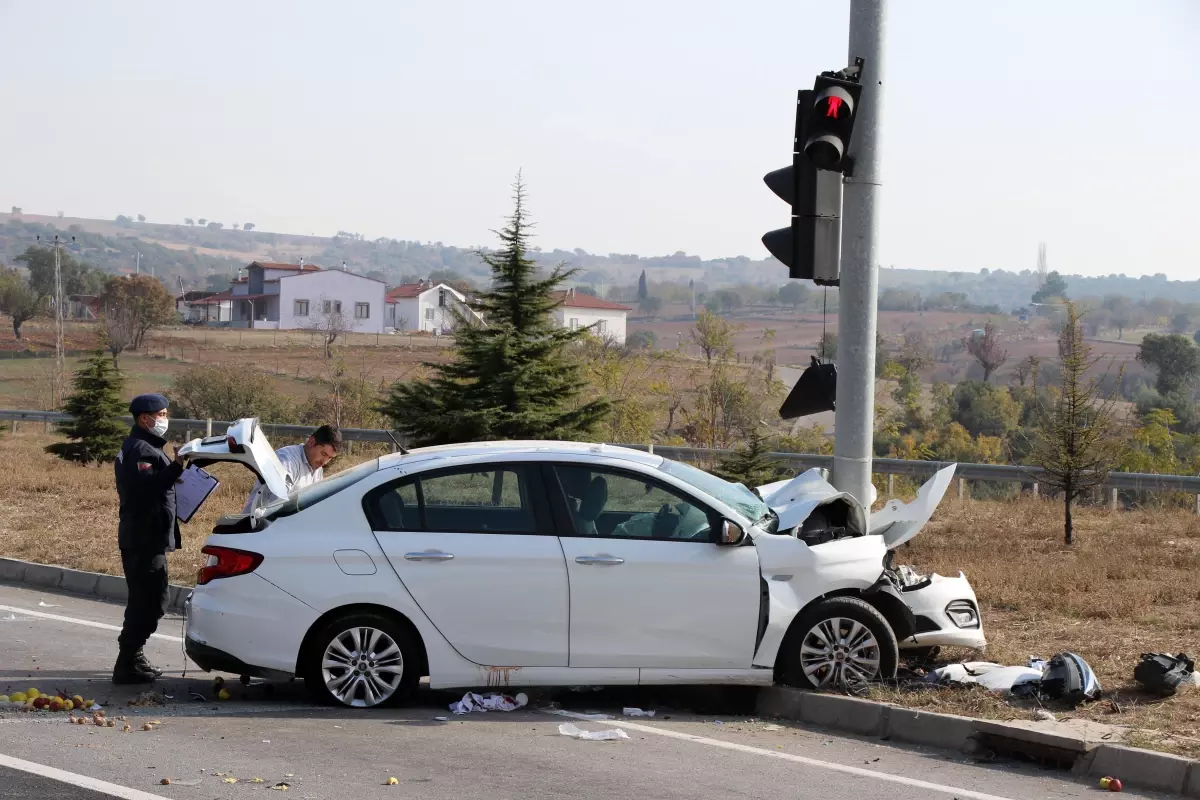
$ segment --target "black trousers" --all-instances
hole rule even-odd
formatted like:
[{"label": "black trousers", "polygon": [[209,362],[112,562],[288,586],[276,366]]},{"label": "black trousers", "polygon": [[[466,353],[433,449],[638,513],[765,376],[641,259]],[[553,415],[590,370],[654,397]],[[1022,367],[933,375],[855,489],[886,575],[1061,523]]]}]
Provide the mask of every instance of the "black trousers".
[{"label": "black trousers", "polygon": [[168,572],[165,553],[151,551],[122,549],[121,553],[123,569],[128,589],[123,628],[118,639],[121,652],[136,651],[142,648],[157,628],[159,620],[165,615],[169,600]]}]

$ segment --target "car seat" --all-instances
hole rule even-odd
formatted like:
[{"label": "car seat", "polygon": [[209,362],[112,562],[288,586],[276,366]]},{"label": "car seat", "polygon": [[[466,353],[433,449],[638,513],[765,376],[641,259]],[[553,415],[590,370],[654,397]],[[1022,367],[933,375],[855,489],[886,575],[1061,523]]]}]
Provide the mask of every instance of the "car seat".
[{"label": "car seat", "polygon": [[406,530],[404,515],[405,503],[398,491],[387,491],[380,497],[378,507],[388,528],[392,530]]},{"label": "car seat", "polygon": [[604,509],[608,499],[607,482],[602,476],[595,476],[588,485],[583,494],[578,511],[576,513],[576,523],[580,534],[587,536],[595,536],[599,535],[595,522]]}]

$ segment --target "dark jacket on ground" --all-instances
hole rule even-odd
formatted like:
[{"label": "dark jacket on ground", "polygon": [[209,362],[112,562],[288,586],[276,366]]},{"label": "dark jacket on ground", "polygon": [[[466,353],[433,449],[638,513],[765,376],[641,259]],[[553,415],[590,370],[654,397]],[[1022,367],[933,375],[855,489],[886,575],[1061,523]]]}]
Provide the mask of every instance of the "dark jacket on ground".
[{"label": "dark jacket on ground", "polygon": [[125,441],[115,463],[115,476],[120,505],[119,546],[121,550],[134,550],[160,554],[182,546],[176,515],[175,483],[182,473],[182,466],[173,462],[162,449],[167,441],[136,425]]}]

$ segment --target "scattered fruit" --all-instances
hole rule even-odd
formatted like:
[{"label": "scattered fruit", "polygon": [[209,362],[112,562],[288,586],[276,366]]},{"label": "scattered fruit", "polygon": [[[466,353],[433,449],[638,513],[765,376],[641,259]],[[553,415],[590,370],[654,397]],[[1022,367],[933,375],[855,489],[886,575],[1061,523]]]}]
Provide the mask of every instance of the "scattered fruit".
[{"label": "scattered fruit", "polygon": [[25,694],[27,698],[32,699],[36,699],[40,696],[40,692],[35,688],[30,688]]},{"label": "scattered fruit", "polygon": [[223,779],[225,783],[230,784],[238,783],[238,779],[235,777],[228,777]]},{"label": "scattered fruit", "polygon": [[49,701],[43,697],[37,696],[32,699],[33,707],[39,710],[45,708],[49,705]]},{"label": "scattered fruit", "polygon": [[75,707],[73,700],[67,699],[62,701],[63,710],[72,711]]},{"label": "scattered fruit", "polygon": [[93,724],[98,727],[105,727],[105,722],[102,718],[94,717],[93,720]]},{"label": "scattered fruit", "polygon": [[394,785],[398,785],[399,781],[396,777],[389,777],[385,784],[390,786]]},{"label": "scattered fruit", "polygon": [[218,694],[218,698],[221,700],[230,700],[231,696],[230,692],[222,687]]},{"label": "scattered fruit", "polygon": [[75,721],[80,725],[84,725],[87,723],[87,719],[84,717],[80,717]]},{"label": "scattered fruit", "polygon": [[154,726],[149,723],[145,723],[142,727],[143,732],[144,731],[152,731]]},{"label": "scattered fruit", "polygon": [[169,785],[171,784],[171,780],[169,777],[165,777],[160,780],[160,785]]},{"label": "scattered fruit", "polygon": [[249,780],[250,783],[256,784],[260,784],[265,783],[264,779],[260,777],[254,777]]},{"label": "scattered fruit", "polygon": [[123,730],[125,732],[129,732],[133,729],[129,723],[125,723]]},{"label": "scattered fruit", "polygon": [[21,692],[16,692],[10,696],[10,701],[14,703],[25,703],[28,698],[26,694]]},{"label": "scattered fruit", "polygon": [[6,703],[10,702],[10,697],[7,695],[0,695],[0,703]]},{"label": "scattered fruit", "polygon": [[84,699],[81,695],[76,695],[71,698],[73,704],[77,707],[82,708],[84,705]]},{"label": "scattered fruit", "polygon": [[105,722],[105,726],[110,728],[115,727],[116,722],[112,720],[108,720]]}]

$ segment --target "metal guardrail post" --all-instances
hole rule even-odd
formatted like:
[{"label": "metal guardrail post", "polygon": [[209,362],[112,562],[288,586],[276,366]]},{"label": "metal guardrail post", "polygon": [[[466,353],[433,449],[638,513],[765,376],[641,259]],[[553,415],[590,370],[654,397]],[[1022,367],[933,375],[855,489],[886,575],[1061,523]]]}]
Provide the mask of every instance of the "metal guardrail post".
[{"label": "metal guardrail post", "polygon": [[1110,510],[1114,512],[1118,510],[1119,498],[1119,490],[1115,487],[1110,489]]},{"label": "metal guardrail post", "polygon": [[895,497],[894,484],[894,474],[889,472],[887,475],[887,494],[889,500]]},{"label": "metal guardrail post", "polygon": [[206,438],[212,436],[213,419],[209,418],[206,421],[206,432],[205,434]]}]

